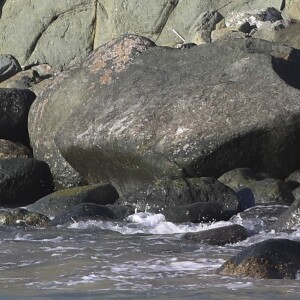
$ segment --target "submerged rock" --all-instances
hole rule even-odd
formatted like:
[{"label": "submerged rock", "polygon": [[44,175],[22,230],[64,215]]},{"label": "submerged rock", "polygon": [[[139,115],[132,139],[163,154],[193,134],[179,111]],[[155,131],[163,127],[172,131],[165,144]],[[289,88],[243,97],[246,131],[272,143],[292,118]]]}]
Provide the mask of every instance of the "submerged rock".
[{"label": "submerged rock", "polygon": [[111,205],[101,205],[94,203],[82,203],[72,207],[65,212],[57,216],[49,222],[49,225],[52,226],[62,225],[68,223],[74,223],[81,221],[85,221],[97,219],[104,220],[110,219],[115,220],[124,220],[128,216],[134,213],[134,209],[125,206]]},{"label": "submerged rock", "polygon": [[240,225],[234,224],[235,225],[223,226],[225,227],[214,228],[207,230],[197,232],[189,233],[184,234],[182,238],[188,240],[192,240],[198,243],[203,243],[211,245],[215,245],[222,246],[222,245],[236,243],[243,240],[248,239],[249,235],[247,231],[244,227]]},{"label": "submerged rock", "polygon": [[44,227],[48,226],[50,219],[44,215],[39,213],[33,212],[31,212],[25,209],[21,208],[17,208],[12,210],[8,209],[1,209],[0,212],[0,225],[17,226],[37,226]]},{"label": "submerged rock", "polygon": [[223,275],[232,275],[257,278],[262,279],[295,279],[298,271],[300,268],[300,242],[283,239],[271,239],[250,246],[231,258],[220,267],[219,273]]},{"label": "submerged rock", "polygon": [[52,178],[49,167],[45,162],[30,158],[12,158],[8,159],[4,159],[0,160],[0,205],[17,206],[27,205],[36,201],[44,196],[53,192],[54,188]]},{"label": "submerged rock", "polygon": [[58,191],[44,197],[40,199],[36,202],[32,204],[27,207],[28,210],[33,211],[39,212],[50,217],[54,217],[63,213],[67,211],[73,207],[79,204],[87,202],[91,203],[102,204],[100,205],[113,204],[117,200],[119,196],[117,191],[114,187],[109,184],[105,185],[92,185],[67,189]]}]

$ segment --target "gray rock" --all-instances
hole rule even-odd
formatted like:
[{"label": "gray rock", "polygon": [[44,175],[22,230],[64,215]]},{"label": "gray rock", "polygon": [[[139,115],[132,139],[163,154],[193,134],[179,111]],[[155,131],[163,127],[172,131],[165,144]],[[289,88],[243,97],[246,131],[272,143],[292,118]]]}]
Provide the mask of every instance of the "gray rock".
[{"label": "gray rock", "polygon": [[47,227],[50,220],[50,219],[43,215],[38,213],[33,212],[29,212],[28,210],[21,208],[16,208],[11,210],[9,209],[0,209],[0,225],[15,226],[32,226]]},{"label": "gray rock", "polygon": [[[112,183],[121,194],[131,191],[145,183],[167,176],[175,178],[181,177],[183,173],[188,177],[199,177],[203,176],[218,177],[223,173],[236,167],[247,166],[257,170],[264,170],[278,176],[286,176],[300,164],[299,157],[300,146],[298,142],[300,134],[299,115],[299,90],[288,85],[298,73],[289,74],[290,70],[281,57],[295,56],[298,52],[287,47],[249,38],[250,39],[236,39],[179,50],[159,47],[151,47],[131,63],[124,72],[119,74],[118,79],[105,86],[94,82],[88,75],[84,75],[82,68],[74,69],[56,88],[65,98],[66,92],[76,96],[76,102],[83,104],[72,112],[56,133],[55,142],[64,158],[90,183],[108,181]],[[87,82],[90,87],[85,89],[85,96],[77,88],[70,87],[69,82]],[[92,57],[83,64],[92,66],[98,64],[97,57]],[[48,103],[56,101],[57,106],[61,106],[57,93]],[[104,67],[101,72],[110,72],[111,68]],[[45,114],[43,119],[46,125],[49,114]],[[38,104],[46,113],[47,101],[44,106]],[[35,128],[33,121],[31,127]]]},{"label": "gray rock", "polygon": [[34,93],[30,90],[8,89],[0,89],[0,138],[23,143],[24,145],[29,145],[29,138],[27,125],[28,119],[28,115],[30,107],[36,97]]},{"label": "gray rock", "polygon": [[300,12],[299,1],[297,0],[285,0],[285,5],[284,12],[289,18],[297,20],[300,20]]},{"label": "gray rock", "polygon": [[299,228],[300,224],[300,199],[296,194],[296,199],[288,209],[279,216],[278,220],[274,223],[273,228],[274,230],[278,231],[291,230],[295,230]]},{"label": "gray rock", "polygon": [[249,235],[246,229],[240,225],[234,224],[228,226],[210,229],[197,232],[189,233],[184,234],[182,238],[185,239],[194,241],[198,243],[203,243],[211,245],[215,245],[222,246],[226,244],[231,244],[248,239]]},{"label": "gray rock", "polygon": [[299,186],[300,186],[300,170],[297,170],[292,173],[290,174],[289,175],[285,180],[285,181],[289,186],[291,189],[292,190],[293,190]]},{"label": "gray rock", "polygon": [[29,89],[34,85],[40,82],[41,80],[37,72],[33,70],[26,70],[20,72],[6,80],[0,83],[0,88],[10,88],[25,89]]},{"label": "gray rock", "polygon": [[222,175],[219,179],[221,182],[231,187],[236,191],[240,190],[242,188],[248,188],[252,191],[255,201],[255,205],[269,205],[276,204],[287,205],[291,205],[294,199],[291,189],[289,187],[284,181],[272,178],[265,178],[266,174],[261,173],[255,174],[252,170],[248,169],[239,168],[228,172]]},{"label": "gray rock", "polygon": [[7,140],[0,139],[0,159],[4,159],[17,157],[24,158],[30,158],[32,157],[32,153],[31,149],[25,146],[20,143],[14,142]]},{"label": "gray rock", "polygon": [[48,165],[44,162],[29,158],[12,158],[0,160],[0,205],[17,206],[27,205],[36,201],[44,196],[53,192],[53,183],[51,174]]},{"label": "gray rock", "polygon": [[276,42],[279,43],[287,45],[295,48],[300,49],[300,23],[296,23],[276,32],[275,39]]},{"label": "gray rock", "polygon": [[64,213],[55,217],[54,219],[49,222],[49,225],[52,226],[62,225],[68,223],[72,223],[82,221],[95,220],[105,220],[109,219],[116,220],[121,220],[125,219],[129,215],[134,213],[134,210],[131,208],[123,206],[111,205],[101,205],[94,203],[82,203],[72,207]]},{"label": "gray rock", "polygon": [[[212,178],[189,178],[185,179],[171,180],[166,179],[157,181],[152,184],[146,185],[128,194],[121,196],[116,203],[120,205],[128,205],[140,211],[146,211],[158,213],[160,212],[166,215],[168,221],[179,222],[199,222],[205,219],[208,222],[214,220],[221,220],[228,219],[234,214],[238,212],[239,203],[238,199],[233,190]],[[206,205],[200,203],[211,203]]]},{"label": "gray rock", "polygon": [[297,187],[297,188],[292,191],[294,192],[292,192],[295,199],[295,200],[299,200],[300,198],[300,186]]},{"label": "gray rock", "polygon": [[295,279],[300,266],[300,259],[299,255],[300,247],[300,242],[283,239],[271,239],[253,245],[246,248],[223,264],[219,270],[220,275],[231,275],[264,279]]},{"label": "gray rock", "polygon": [[[49,79],[47,85],[31,107],[29,115],[28,126],[32,145],[35,157],[44,160],[49,164],[57,187],[69,187],[80,185],[86,182],[82,178],[64,159],[61,155],[54,142],[55,134],[61,130],[61,126],[66,118],[74,111],[76,106],[83,107],[83,102],[91,97],[94,90],[94,85],[100,88],[109,85],[119,77],[128,64],[132,63],[135,57],[148,48],[154,45],[151,41],[146,38],[128,35],[124,38],[118,39],[101,47],[88,57],[84,64],[73,68],[65,72],[59,74],[51,80]],[[110,182],[108,178],[101,180],[97,180],[93,183],[105,183]],[[77,79],[73,76],[79,75]]]},{"label": "gray rock", "polygon": [[11,77],[17,73],[22,70],[20,65],[16,58],[9,54],[0,54],[0,82],[4,81]]},{"label": "gray rock", "polygon": [[95,203],[100,205],[113,204],[117,200],[119,196],[115,188],[108,184],[106,185],[95,185],[72,188],[55,192],[40,199],[36,202],[32,204],[27,207],[28,210],[38,212],[43,214],[51,218],[63,213],[74,206],[79,204],[88,202],[91,203]]}]

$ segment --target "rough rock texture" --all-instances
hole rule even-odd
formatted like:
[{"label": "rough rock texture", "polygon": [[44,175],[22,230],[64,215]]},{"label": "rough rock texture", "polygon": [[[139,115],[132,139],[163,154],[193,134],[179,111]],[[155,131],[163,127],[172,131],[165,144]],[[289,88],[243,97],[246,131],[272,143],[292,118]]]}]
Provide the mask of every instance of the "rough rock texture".
[{"label": "rough rock texture", "polygon": [[299,255],[300,247],[300,242],[293,241],[285,239],[270,239],[253,245],[246,248],[223,264],[219,271],[222,275],[233,275],[247,277],[271,279],[295,279],[297,272],[300,267],[300,259]]},{"label": "rough rock texture", "polygon": [[17,208],[13,209],[0,209],[0,225],[17,226],[38,226],[43,227],[47,226],[50,219],[43,215],[38,213],[33,212],[29,212],[28,210],[21,208]]},{"label": "rough rock texture", "polygon": [[11,88],[24,89],[28,89],[39,82],[41,81],[37,72],[33,70],[26,70],[20,72],[6,80],[0,83],[0,88]]},{"label": "rough rock texture", "polygon": [[300,186],[300,170],[297,170],[292,173],[290,174],[289,175],[285,180],[285,182],[289,185],[292,190],[293,190],[299,186]]},{"label": "rough rock texture", "polygon": [[296,20],[300,20],[300,10],[299,1],[297,0],[285,0],[285,7],[284,11],[287,16],[291,18]]},{"label": "rough rock texture", "polygon": [[[90,99],[96,89],[101,89],[117,80],[128,64],[132,63],[133,59],[148,48],[154,45],[150,40],[132,35],[128,35],[123,38],[118,39],[101,47],[88,57],[84,63],[65,72],[61,73],[52,80],[49,80],[48,87],[41,93],[32,106],[30,111],[28,124],[31,141],[35,157],[44,160],[49,164],[57,186],[68,187],[80,184],[82,180],[81,176],[73,170],[60,154],[54,142],[54,138],[57,132],[61,130],[61,126],[65,120],[77,106],[83,108],[83,102]],[[104,183],[110,182],[108,178],[105,178]],[[104,182],[101,180],[94,183]]]},{"label": "rough rock texture", "polygon": [[43,214],[49,217],[54,217],[62,213],[76,205],[87,202],[91,203],[102,204],[100,205],[113,204],[119,197],[118,193],[114,187],[108,184],[106,185],[95,185],[79,187],[63,190],[58,191],[44,197],[40,199],[36,202],[28,206],[27,209],[31,211],[35,211]]},{"label": "rough rock texture", "polygon": [[23,143],[24,145],[29,145],[29,138],[27,126],[28,119],[28,115],[30,107],[36,97],[34,93],[29,90],[7,89],[0,89],[0,138]]},{"label": "rough rock texture", "polygon": [[[160,180],[140,188],[119,198],[116,203],[120,205],[129,205],[141,211],[159,212],[166,213],[168,221],[179,222],[198,222],[206,218],[207,222],[215,219],[219,220],[229,218],[234,214],[238,212],[238,208],[239,204],[238,199],[233,190],[212,178],[186,178],[188,179],[168,180]],[[200,202],[203,203],[216,203],[220,206],[204,205],[188,206],[191,204]],[[186,215],[186,220],[182,219],[181,215]],[[175,207],[175,209],[166,209],[169,207]]]},{"label": "rough rock texture", "polygon": [[290,230],[295,229],[299,229],[300,223],[300,199],[296,197],[296,199],[292,204],[286,211],[281,214],[273,226],[273,229],[277,231]]},{"label": "rough rock texture", "polygon": [[13,142],[6,140],[0,139],[0,159],[4,159],[17,157],[24,158],[28,158],[32,157],[32,150],[27,147],[19,143]]},{"label": "rough rock texture", "polygon": [[253,193],[256,205],[262,204],[272,204],[291,205],[294,200],[292,192],[288,184],[284,181],[272,178],[266,178],[267,174],[257,174],[251,170],[246,168],[237,168],[239,169],[232,170],[226,173],[219,177],[219,181],[227,185],[237,191],[242,188],[249,188]]},{"label": "rough rock texture", "polygon": [[210,229],[197,232],[183,234],[183,238],[188,240],[192,240],[198,243],[203,243],[211,245],[219,245],[219,246],[232,243],[236,243],[243,240],[248,239],[249,235],[247,231],[244,227],[240,225],[235,224],[228,226]]},{"label": "rough rock texture", "polygon": [[21,67],[19,63],[16,58],[11,55],[7,54],[0,54],[0,82],[1,82],[6,80],[20,71],[21,71]]},{"label": "rough rock texture", "polygon": [[64,213],[55,217],[48,225],[53,226],[62,225],[66,223],[72,223],[80,221],[95,219],[97,220],[101,219],[107,220],[105,219],[121,220],[125,219],[129,215],[134,213],[133,209],[125,206],[109,205],[101,205],[94,203],[82,203],[70,208]]},{"label": "rough rock texture", "polygon": [[[35,102],[40,111],[44,107],[44,112],[55,102],[60,108],[68,93],[74,95],[74,102],[82,104],[70,114],[58,131],[48,127],[48,131],[56,132],[55,141],[65,159],[89,182],[111,182],[121,194],[132,190],[142,184],[167,176],[171,177],[182,176],[194,177],[207,176],[216,177],[231,169],[244,166],[251,167],[256,170],[263,170],[282,177],[286,176],[300,164],[300,122],[299,90],[288,85],[297,86],[297,77],[300,71],[296,58],[300,55],[296,50],[264,41],[250,39],[237,39],[180,50],[160,47],[153,47],[144,52],[127,67],[125,71],[119,74],[118,79],[105,86],[84,73],[85,66],[99,65],[99,59],[93,55],[83,64],[84,68],[75,69],[65,77],[55,89],[57,93]],[[77,82],[87,82],[90,89],[85,88],[85,95],[78,91]],[[43,124],[53,123],[54,119],[50,113],[43,113]],[[46,135],[42,135],[37,139],[34,135],[35,125],[31,119],[32,139],[40,142]],[[104,66],[101,70],[109,74],[111,69]],[[33,109],[31,116],[38,116],[37,109]]]},{"label": "rough rock texture", "polygon": [[52,177],[48,165],[44,162],[29,158],[12,158],[0,160],[0,206],[7,205],[20,206],[27,205],[36,201],[44,196],[53,192],[53,186]]},{"label": "rough rock texture", "polygon": [[[296,24],[291,25],[286,28],[276,32],[275,39],[276,42],[279,43],[287,45],[295,48],[300,49],[300,23],[296,23]],[[299,9],[299,18],[300,16],[300,7]]]},{"label": "rough rock texture", "polygon": [[173,29],[186,39],[189,34],[202,27],[202,15],[210,11],[217,11],[225,17],[230,11],[247,11],[257,9],[265,9],[272,6],[279,10],[283,0],[253,0],[249,1],[241,0],[201,0],[157,0],[153,1],[145,0],[74,0],[70,1],[36,0],[6,0],[0,4],[0,53],[11,53],[17,57],[21,64],[30,63],[36,60],[42,62],[46,61],[52,65],[63,66],[80,61],[92,50],[116,37],[126,33],[133,33],[148,37],[162,45],[175,45],[182,40],[171,30]]}]

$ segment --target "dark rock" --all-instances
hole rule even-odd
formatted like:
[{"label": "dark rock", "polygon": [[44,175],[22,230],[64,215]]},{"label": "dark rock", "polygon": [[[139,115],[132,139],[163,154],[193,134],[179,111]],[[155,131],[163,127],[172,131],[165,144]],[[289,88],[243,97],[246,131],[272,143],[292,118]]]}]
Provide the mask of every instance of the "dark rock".
[{"label": "dark rock", "polygon": [[245,240],[250,236],[247,231],[244,227],[240,225],[235,224],[231,225],[197,232],[183,234],[183,238],[188,240],[192,240],[198,243],[203,243],[211,245],[216,245],[221,246],[226,244],[230,244]]},{"label": "dark rock", "polygon": [[16,206],[27,205],[34,202],[44,196],[53,192],[53,183],[51,174],[48,166],[45,162],[29,158],[11,158],[9,159],[0,160],[0,205]]},{"label": "dark rock", "polygon": [[0,138],[23,143],[24,145],[29,145],[29,138],[27,126],[29,110],[31,105],[35,99],[35,95],[32,91],[28,90],[14,89],[0,89]]},{"label": "dark rock", "polygon": [[282,16],[280,11],[273,7],[268,7],[265,11],[263,17],[263,21],[266,22],[266,21],[275,22],[279,20],[282,20]]},{"label": "dark rock", "polygon": [[28,211],[28,210],[21,208],[17,208],[12,210],[8,209],[0,209],[0,224],[2,225],[15,226],[36,226],[45,227],[47,226],[50,219],[43,215],[38,213]]},{"label": "dark rock", "polygon": [[0,54],[0,82],[4,81],[11,77],[17,73],[22,70],[20,65],[16,58],[13,56],[9,54]]},{"label": "dark rock", "polygon": [[229,186],[237,191],[242,188],[249,188],[253,193],[255,200],[256,205],[270,205],[276,204],[287,205],[291,205],[294,199],[291,189],[289,187],[284,181],[272,178],[264,178],[268,175],[262,173],[258,174],[255,173],[249,169],[236,169],[223,174],[219,179],[220,181]]},{"label": "dark rock", "polygon": [[274,231],[282,231],[287,230],[298,229],[300,225],[300,198],[297,198],[289,208],[284,212],[280,215],[278,219],[273,226]]},{"label": "dark rock", "polygon": [[114,187],[109,184],[105,185],[94,185],[79,187],[72,188],[58,191],[44,197],[40,199],[36,202],[32,204],[27,207],[28,210],[33,211],[39,212],[49,217],[54,217],[63,213],[73,207],[79,204],[88,202],[103,205],[109,204],[113,204],[119,197],[118,193]]},{"label": "dark rock", "polygon": [[[172,178],[182,177],[183,173],[188,177],[199,177],[204,176],[217,177],[229,170],[239,167],[247,167],[268,172],[283,177],[290,173],[300,162],[299,90],[291,87],[281,78],[289,69],[279,64],[274,72],[275,57],[288,57],[294,50],[283,46],[249,38],[247,39],[233,39],[181,50],[158,47],[153,47],[144,52],[120,73],[117,80],[107,85],[99,85],[99,75],[97,80],[87,76],[79,66],[55,87],[59,93],[72,93],[82,105],[76,107],[56,133],[55,142],[64,158],[90,183],[110,181],[122,195],[131,191],[145,183],[149,183],[165,176]],[[80,87],[84,94],[77,92],[76,82],[88,82],[89,87],[84,88]],[[65,97],[57,96],[48,101],[48,106],[55,101],[57,106],[61,106],[59,98],[65,101]],[[91,56],[82,66],[97,64],[97,59]],[[43,119],[47,124],[47,102],[43,107],[40,102],[40,108],[45,107]],[[112,72],[109,65],[100,72]]]},{"label": "dark rock", "polygon": [[291,189],[292,190],[293,190],[299,186],[300,186],[300,170],[297,170],[295,171],[288,176],[285,180],[285,181],[289,186]]},{"label": "dark rock", "polygon": [[[47,87],[42,92],[31,107],[28,124],[31,141],[35,157],[46,161],[50,166],[57,188],[77,186],[86,183],[82,178],[65,160],[61,155],[54,141],[55,134],[63,129],[61,126],[64,121],[77,106],[82,107],[84,100],[88,99],[92,95],[95,88],[100,86],[105,87],[118,79],[121,73],[126,69],[127,65],[132,63],[137,56],[148,48],[155,44],[146,38],[131,35],[127,35],[99,48],[87,58],[83,64],[74,67],[63,73],[60,73],[51,80],[49,79]],[[105,167],[101,172],[106,172],[106,167],[115,165],[108,161],[104,163]],[[97,180],[91,183],[111,182],[106,180]],[[96,165],[99,159],[97,155],[92,159]],[[122,170],[116,170],[122,174]],[[74,78],[79,75],[77,79]],[[62,88],[62,81],[64,85]]]},{"label": "dark rock", "polygon": [[13,142],[6,140],[0,139],[0,159],[4,159],[17,157],[24,158],[28,158],[32,157],[32,150],[27,147],[21,144],[22,143]]},{"label": "dark rock", "polygon": [[[192,178],[173,180],[166,179],[157,181],[151,185],[146,185],[131,193],[122,196],[115,202],[121,205],[128,205],[134,207],[140,211],[159,212],[165,213],[168,220],[176,222],[188,222],[186,221],[196,222],[203,221],[206,217],[206,221],[225,219],[238,212],[238,199],[233,190],[212,178],[202,177],[204,178]],[[206,205],[203,203],[214,202]]]},{"label": "dark rock", "polygon": [[163,213],[167,221],[175,223],[191,222],[196,223],[207,223],[216,221],[227,220],[234,214],[237,212],[235,211],[224,211],[224,207],[220,204],[215,202],[199,202],[183,206],[174,206],[162,208],[160,212]]},{"label": "dark rock", "polygon": [[249,188],[243,188],[239,190],[237,190],[236,194],[239,200],[239,204],[238,211],[241,212],[245,210],[254,206],[255,206],[255,198],[253,193],[251,189]]},{"label": "dark rock", "polygon": [[114,205],[101,205],[94,203],[82,203],[72,207],[64,213],[55,217],[54,219],[50,221],[49,225],[52,226],[62,225],[66,223],[71,223],[78,222],[83,220],[86,221],[92,219],[98,219],[105,220],[109,219],[118,220],[123,220],[129,215],[134,213],[134,210],[130,207]]},{"label": "dark rock", "polygon": [[285,239],[271,239],[250,246],[231,258],[220,267],[219,271],[221,275],[232,275],[265,279],[295,279],[297,272],[300,267],[300,242],[293,241]]}]

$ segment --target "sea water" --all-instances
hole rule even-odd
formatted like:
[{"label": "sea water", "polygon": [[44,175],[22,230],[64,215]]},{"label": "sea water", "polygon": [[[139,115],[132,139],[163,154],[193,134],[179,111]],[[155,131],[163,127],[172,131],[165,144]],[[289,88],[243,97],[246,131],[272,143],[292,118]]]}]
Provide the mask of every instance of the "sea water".
[{"label": "sea water", "polygon": [[[300,241],[300,229],[290,233],[276,233],[268,228],[268,221],[273,222],[274,218],[259,218],[255,217],[244,219],[238,215],[232,221],[207,224],[176,224],[166,221],[162,214],[137,213],[128,217],[126,221],[118,222],[94,220],[84,221],[53,228],[0,227],[0,299],[197,299],[300,299],[300,276],[295,280],[262,280],[218,275],[216,271],[228,258],[250,245],[271,238],[286,238]],[[220,246],[211,246],[181,239],[185,232],[194,232],[232,224],[233,223],[244,225],[253,235],[246,240],[235,244]]]}]

